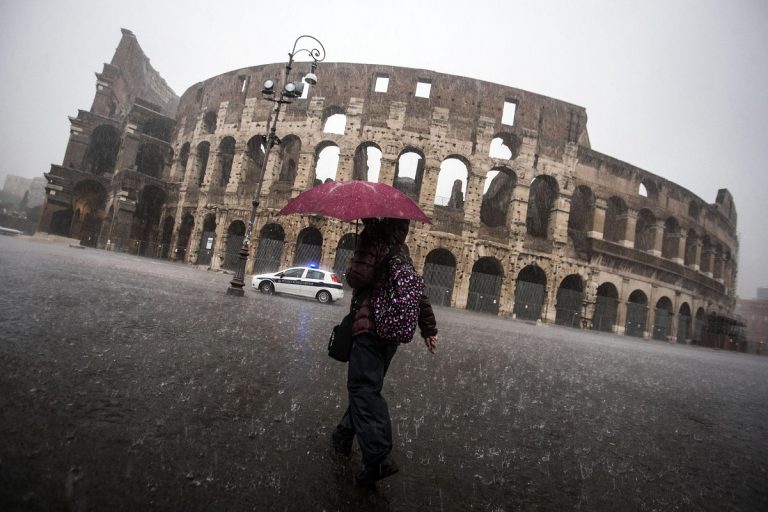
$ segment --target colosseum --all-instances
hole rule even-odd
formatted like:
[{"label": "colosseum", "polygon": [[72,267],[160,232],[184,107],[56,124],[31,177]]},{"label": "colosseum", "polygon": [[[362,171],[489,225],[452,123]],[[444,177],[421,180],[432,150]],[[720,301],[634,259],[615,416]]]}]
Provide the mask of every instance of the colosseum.
[{"label": "colosseum", "polygon": [[[247,274],[312,262],[343,272],[355,245],[355,224],[317,216],[276,216],[276,212],[291,198],[325,180],[370,180],[391,184],[414,199],[432,220],[431,224],[412,223],[408,241],[416,267],[423,272],[432,303],[519,319],[682,343],[715,344],[733,328],[738,245],[735,207],[729,190],[721,189],[711,205],[676,183],[591,149],[585,108],[524,90],[432,71],[371,64],[320,63],[317,82],[282,110],[276,126],[280,144],[269,154],[263,178],[266,134],[273,103],[262,99],[262,84],[268,77],[280,80],[286,64],[266,64],[228,72],[194,84],[179,98],[150,64],[132,32],[124,29],[113,59],[98,74],[92,107],[71,118],[70,136],[63,162],[46,172],[47,196],[38,231],[78,239],[84,245],[225,270],[235,268],[258,185],[262,183],[246,270]],[[295,63],[294,80],[309,71],[309,63]]]}]

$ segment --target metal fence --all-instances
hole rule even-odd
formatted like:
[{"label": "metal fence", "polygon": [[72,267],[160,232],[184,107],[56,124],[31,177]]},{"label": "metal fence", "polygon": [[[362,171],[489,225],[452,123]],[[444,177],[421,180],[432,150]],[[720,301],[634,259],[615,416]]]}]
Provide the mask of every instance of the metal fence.
[{"label": "metal fence", "polygon": [[592,329],[605,332],[613,332],[613,328],[615,324],[618,310],[618,301],[611,297],[601,296],[597,296],[595,310],[592,320]]},{"label": "metal fence", "polygon": [[239,253],[243,242],[244,236],[240,235],[229,235],[222,264],[223,269],[236,270],[240,257]]},{"label": "metal fence", "polygon": [[322,245],[306,244],[299,244],[297,247],[293,264],[296,266],[307,266],[311,264],[317,264],[320,262],[322,255]]},{"label": "metal fence", "polygon": [[531,320],[539,320],[542,312],[545,296],[545,286],[541,284],[519,280],[516,284],[515,295],[515,302],[513,312],[518,319]]},{"label": "metal fence", "polygon": [[467,309],[472,310],[497,314],[500,306],[500,293],[502,282],[501,276],[477,272],[472,272],[470,279],[469,292],[467,300]]},{"label": "metal fence", "polygon": [[676,340],[679,343],[685,343],[689,335],[689,323],[691,319],[690,316],[684,315],[678,315],[678,322]]},{"label": "metal fence", "polygon": [[644,337],[644,331],[647,318],[648,309],[646,305],[631,302],[627,302],[627,315],[625,327],[625,335],[629,336],[640,337]]},{"label": "metal fence", "polygon": [[110,239],[105,246],[105,250],[159,259],[165,258],[169,254],[170,248],[170,244],[162,244],[131,239]]},{"label": "metal fence", "polygon": [[560,288],[557,293],[557,299],[555,307],[556,311],[556,315],[555,324],[580,328],[581,324],[584,295],[582,291]]},{"label": "metal fence", "polygon": [[254,260],[253,273],[258,274],[279,271],[284,244],[283,240],[268,239],[264,238],[259,241]]},{"label": "metal fence", "polygon": [[666,309],[655,309],[653,330],[652,335],[653,339],[666,341],[669,335],[672,315]]},{"label": "metal fence", "polygon": [[348,249],[337,249],[335,256],[334,263],[332,269],[334,273],[346,283],[346,279],[345,276],[349,262],[354,254],[354,250]]},{"label": "metal fence", "polygon": [[456,270],[454,266],[441,265],[430,263],[425,263],[423,275],[425,283],[425,288],[431,304],[442,306],[450,306],[451,304],[455,275]]}]

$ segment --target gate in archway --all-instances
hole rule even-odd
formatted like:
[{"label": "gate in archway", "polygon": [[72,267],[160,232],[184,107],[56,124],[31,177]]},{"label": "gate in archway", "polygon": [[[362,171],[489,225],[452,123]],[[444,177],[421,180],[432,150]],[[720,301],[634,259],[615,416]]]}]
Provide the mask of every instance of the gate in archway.
[{"label": "gate in archway", "polygon": [[515,302],[513,312],[518,319],[529,320],[536,320],[540,319],[545,298],[545,285],[532,282],[518,280],[515,291]]},{"label": "gate in archway", "polygon": [[428,296],[432,305],[447,306],[451,305],[452,292],[454,283],[455,271],[455,266],[440,265],[432,263],[426,263],[424,267],[423,277],[424,277],[426,293]]}]

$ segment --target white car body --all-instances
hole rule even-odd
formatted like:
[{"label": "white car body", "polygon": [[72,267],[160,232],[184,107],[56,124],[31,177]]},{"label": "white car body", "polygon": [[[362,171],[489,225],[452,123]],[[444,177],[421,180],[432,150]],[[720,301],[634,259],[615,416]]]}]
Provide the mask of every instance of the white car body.
[{"label": "white car body", "polygon": [[292,267],[273,273],[254,275],[252,279],[252,287],[256,290],[269,294],[276,292],[314,298],[323,303],[333,302],[343,298],[344,293],[341,281],[333,272],[311,267]]}]

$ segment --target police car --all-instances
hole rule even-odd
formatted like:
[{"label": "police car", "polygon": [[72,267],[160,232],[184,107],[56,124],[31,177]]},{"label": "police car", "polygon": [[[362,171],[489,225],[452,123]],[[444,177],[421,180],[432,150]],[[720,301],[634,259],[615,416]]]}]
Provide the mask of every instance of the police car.
[{"label": "police car", "polygon": [[255,275],[252,279],[252,287],[266,294],[282,293],[314,298],[323,303],[327,303],[341,299],[344,295],[341,280],[332,272],[310,266],[308,267],[293,267],[273,273]]}]

